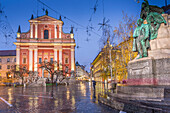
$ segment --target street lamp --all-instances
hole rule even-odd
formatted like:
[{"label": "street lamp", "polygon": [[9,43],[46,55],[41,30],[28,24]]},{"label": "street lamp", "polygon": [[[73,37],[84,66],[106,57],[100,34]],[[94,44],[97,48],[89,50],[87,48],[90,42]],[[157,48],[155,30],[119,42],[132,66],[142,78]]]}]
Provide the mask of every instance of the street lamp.
[{"label": "street lamp", "polygon": [[10,73],[9,78],[11,78],[12,77]]}]

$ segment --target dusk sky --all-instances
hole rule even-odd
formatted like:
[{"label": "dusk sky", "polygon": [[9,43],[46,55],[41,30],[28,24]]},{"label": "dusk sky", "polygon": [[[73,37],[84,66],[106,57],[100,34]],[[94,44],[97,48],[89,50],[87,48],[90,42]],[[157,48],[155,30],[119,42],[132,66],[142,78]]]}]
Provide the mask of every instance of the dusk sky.
[{"label": "dusk sky", "polygon": [[[76,61],[83,65],[86,65],[86,68],[89,72],[90,64],[94,59],[98,53],[102,49],[99,45],[99,40],[103,34],[101,30],[98,31],[99,27],[98,23],[102,23],[104,17],[110,20],[109,24],[111,25],[113,29],[117,26],[122,19],[122,10],[130,16],[135,16],[139,17],[140,14],[141,4],[143,0],[139,3],[134,0],[40,0],[51,8],[60,13],[56,13],[47,7],[36,0],[0,0],[1,7],[6,15],[0,14],[0,36],[1,40],[0,44],[1,50],[11,49],[15,50],[15,46],[10,43],[15,41],[16,35],[17,30],[19,25],[21,26],[21,32],[25,32],[29,31],[29,24],[28,20],[30,19],[32,14],[37,18],[37,11],[39,16],[44,15],[43,9],[48,9],[49,16],[59,19],[60,14],[67,18],[61,17],[64,23],[63,30],[65,33],[69,33],[71,28],[69,27],[74,26],[74,36],[76,41],[76,45],[80,47],[78,48],[76,47],[75,51]],[[150,5],[157,5],[161,7],[165,5],[165,0],[148,0]],[[94,27],[93,32],[89,31],[87,34],[87,26],[89,25]],[[13,29],[13,40],[8,33],[12,31]],[[94,14],[94,7],[97,1],[96,11]],[[7,31],[1,26],[5,26],[9,29]],[[7,44],[3,42],[6,42],[5,34],[7,34]],[[90,23],[89,21],[90,17],[92,17]],[[169,5],[170,0],[167,0]],[[88,37],[89,41],[86,41]],[[102,12],[104,8],[104,13]]]}]

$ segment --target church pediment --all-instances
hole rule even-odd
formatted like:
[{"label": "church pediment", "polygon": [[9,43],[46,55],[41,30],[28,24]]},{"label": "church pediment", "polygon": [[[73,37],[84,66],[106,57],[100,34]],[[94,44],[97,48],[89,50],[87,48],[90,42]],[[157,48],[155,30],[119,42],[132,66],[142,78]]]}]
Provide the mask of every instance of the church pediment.
[{"label": "church pediment", "polygon": [[[46,15],[33,19],[29,20],[29,22],[44,21],[60,21],[60,20],[54,18]],[[61,21],[61,22],[62,22],[63,21]]]}]

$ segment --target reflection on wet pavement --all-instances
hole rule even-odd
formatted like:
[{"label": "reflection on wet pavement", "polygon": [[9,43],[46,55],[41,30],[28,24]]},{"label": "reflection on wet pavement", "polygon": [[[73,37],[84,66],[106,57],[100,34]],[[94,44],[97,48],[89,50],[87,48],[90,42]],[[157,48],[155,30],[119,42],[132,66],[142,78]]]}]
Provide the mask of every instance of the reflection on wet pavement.
[{"label": "reflection on wet pavement", "polygon": [[98,104],[97,98],[98,90],[101,90],[96,87],[96,91],[94,92],[90,83],[88,82],[81,82],[76,84],[72,85],[65,86],[65,85],[42,87],[27,88],[19,87],[0,87],[1,92],[0,93],[0,97],[1,97],[6,100],[10,105],[11,103],[13,107],[9,107],[7,104],[0,100],[0,112],[9,112],[9,113],[13,112],[18,113],[22,112],[23,113],[27,112],[42,113],[61,113],[59,112],[66,113],[80,113],[78,112],[85,113],[87,112],[92,113],[116,113],[116,111],[106,106],[99,103]]}]

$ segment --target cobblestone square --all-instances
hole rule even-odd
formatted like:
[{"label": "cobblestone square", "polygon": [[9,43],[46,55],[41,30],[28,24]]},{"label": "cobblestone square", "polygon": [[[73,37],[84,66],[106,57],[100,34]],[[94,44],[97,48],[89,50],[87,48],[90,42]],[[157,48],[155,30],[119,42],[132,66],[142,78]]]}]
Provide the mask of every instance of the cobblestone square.
[{"label": "cobblestone square", "polygon": [[63,85],[54,86],[42,87],[29,87],[23,88],[25,87],[0,87],[1,92],[0,93],[0,97],[6,100],[8,103],[12,105],[12,107],[11,107],[6,103],[4,101],[0,100],[0,112],[7,113],[5,112],[12,113],[62,113],[88,113],[86,112],[93,113],[116,113],[116,111],[111,108],[106,106],[99,103],[98,102],[96,98],[97,98],[98,93],[96,88],[96,92],[94,97],[94,92],[91,86],[90,82],[81,82],[76,84],[67,86]]}]

